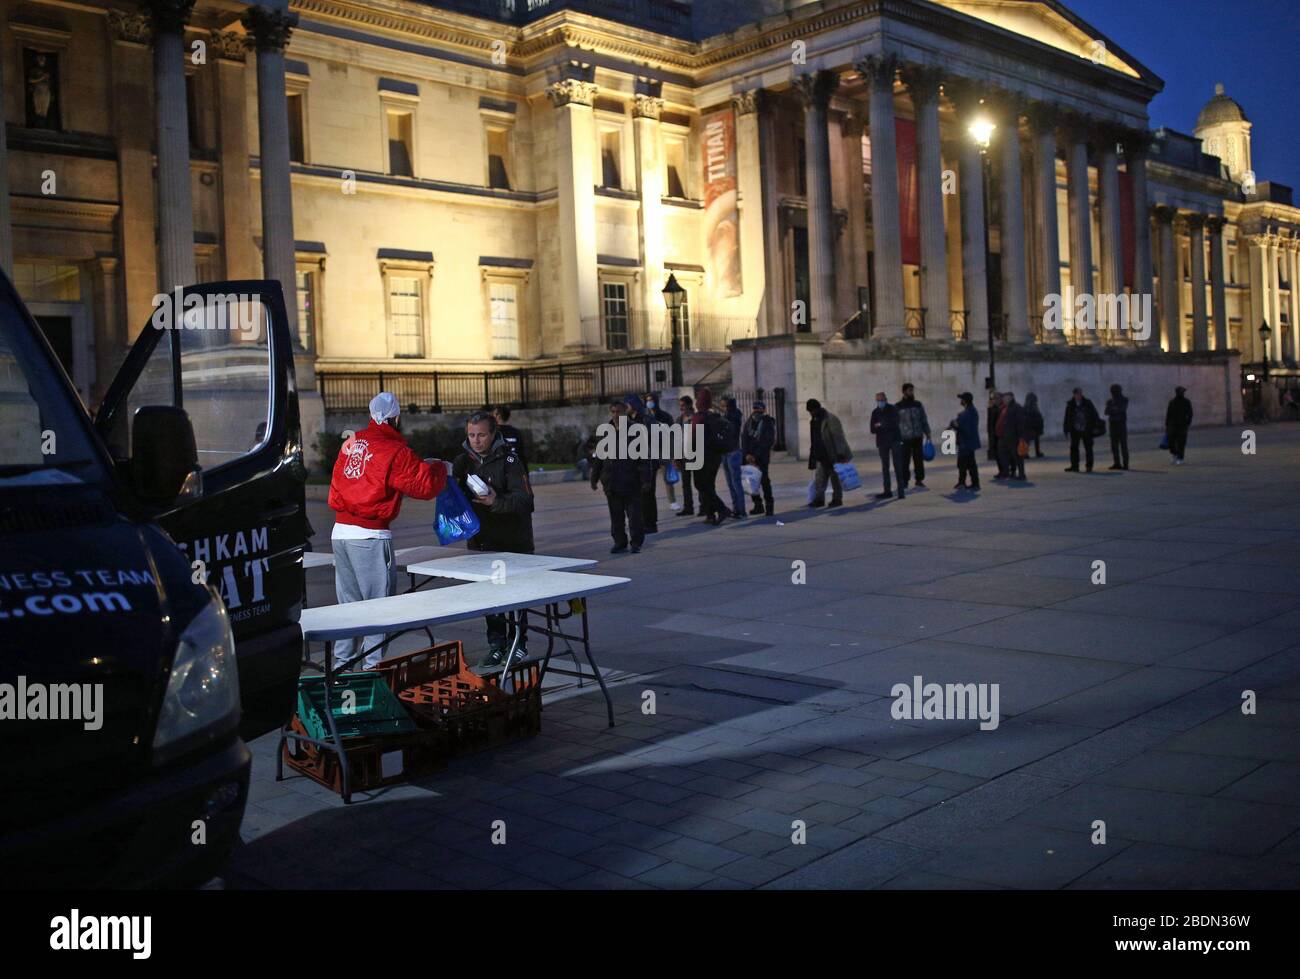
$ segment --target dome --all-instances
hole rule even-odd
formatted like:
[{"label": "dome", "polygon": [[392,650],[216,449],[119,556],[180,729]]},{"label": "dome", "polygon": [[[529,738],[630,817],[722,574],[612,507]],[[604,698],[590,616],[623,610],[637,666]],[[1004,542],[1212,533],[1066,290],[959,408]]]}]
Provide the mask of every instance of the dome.
[{"label": "dome", "polygon": [[1223,84],[1219,82],[1216,86],[1216,94],[1205,106],[1199,114],[1197,122],[1197,129],[1224,123],[1239,122],[1250,122],[1239,103],[1226,95]]}]

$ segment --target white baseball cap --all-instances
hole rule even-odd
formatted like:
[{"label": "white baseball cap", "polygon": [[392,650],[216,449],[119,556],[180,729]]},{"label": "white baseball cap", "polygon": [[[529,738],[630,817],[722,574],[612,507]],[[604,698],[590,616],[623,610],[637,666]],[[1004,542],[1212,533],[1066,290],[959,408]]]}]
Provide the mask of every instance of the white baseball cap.
[{"label": "white baseball cap", "polygon": [[400,406],[397,397],[389,392],[381,392],[370,401],[369,408],[369,415],[376,424],[381,424],[390,419],[398,417],[400,413]]}]

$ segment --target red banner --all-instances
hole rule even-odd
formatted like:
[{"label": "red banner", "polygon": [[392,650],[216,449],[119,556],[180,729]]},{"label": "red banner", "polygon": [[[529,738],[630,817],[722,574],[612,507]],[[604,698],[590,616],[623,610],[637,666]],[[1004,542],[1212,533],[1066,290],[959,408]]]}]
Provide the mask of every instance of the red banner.
[{"label": "red banner", "polygon": [[1136,232],[1132,175],[1126,171],[1119,172],[1122,240],[1123,286],[1136,290],[1137,281],[1135,265],[1136,261],[1135,236]]},{"label": "red banner", "polygon": [[919,202],[916,128],[914,120],[896,119],[896,148],[898,172],[902,260],[904,264],[920,264]]},{"label": "red banner", "polygon": [[733,110],[728,108],[703,117],[704,222],[713,293],[716,298],[728,298],[741,295],[743,291],[741,271],[737,178],[736,134]]}]

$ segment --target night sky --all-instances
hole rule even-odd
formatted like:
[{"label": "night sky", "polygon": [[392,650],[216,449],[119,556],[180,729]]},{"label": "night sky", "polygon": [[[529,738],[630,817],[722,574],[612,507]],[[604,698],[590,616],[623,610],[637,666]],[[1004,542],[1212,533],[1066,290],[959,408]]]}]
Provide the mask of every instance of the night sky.
[{"label": "night sky", "polygon": [[1191,135],[1200,109],[1214,95],[1214,83],[1223,81],[1227,94],[1241,104],[1252,124],[1252,164],[1258,181],[1274,180],[1300,190],[1300,0],[1064,0],[1064,4],[1165,80],[1165,90],[1149,105],[1152,127],[1166,126]]}]

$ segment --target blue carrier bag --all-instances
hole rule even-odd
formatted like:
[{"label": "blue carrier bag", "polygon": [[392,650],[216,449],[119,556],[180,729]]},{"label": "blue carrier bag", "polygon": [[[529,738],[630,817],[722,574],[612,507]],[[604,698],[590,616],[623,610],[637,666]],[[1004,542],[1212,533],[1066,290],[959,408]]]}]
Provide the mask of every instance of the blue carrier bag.
[{"label": "blue carrier bag", "polygon": [[435,530],[440,544],[445,546],[456,542],[470,539],[480,531],[480,521],[455,479],[449,479],[445,487],[436,498]]}]

